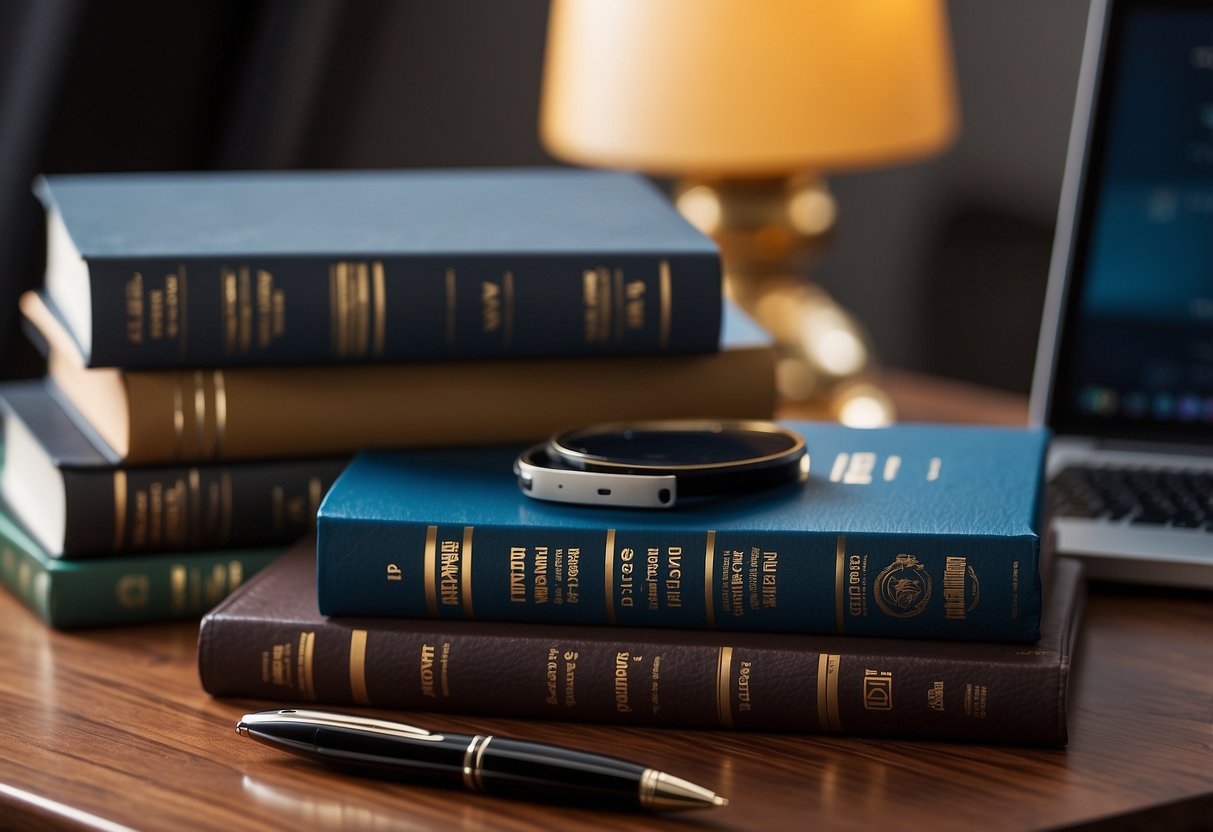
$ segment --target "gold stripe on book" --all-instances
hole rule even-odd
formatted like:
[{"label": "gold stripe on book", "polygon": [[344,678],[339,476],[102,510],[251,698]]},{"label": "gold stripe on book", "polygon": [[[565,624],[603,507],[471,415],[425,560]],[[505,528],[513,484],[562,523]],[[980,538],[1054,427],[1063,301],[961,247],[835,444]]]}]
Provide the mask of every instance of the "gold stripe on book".
[{"label": "gold stripe on book", "polygon": [[212,377],[214,394],[215,429],[214,456],[218,458],[222,457],[224,443],[227,424],[227,404],[225,378],[223,370],[215,370]]},{"label": "gold stripe on book", "polygon": [[173,395],[173,459],[180,459],[182,455],[182,447],[184,432],[184,409],[181,373],[173,373],[174,382]]},{"label": "gold stripe on book", "polygon": [[824,732],[841,732],[838,697],[838,679],[840,668],[840,654],[819,654],[819,663],[817,681],[817,702],[819,729]]},{"label": "gold stripe on book", "polygon": [[472,595],[472,548],[474,527],[470,526],[464,528],[460,570],[461,576],[461,592],[463,605],[464,619],[469,620],[474,620],[474,613]]},{"label": "gold stripe on book", "polygon": [[660,313],[660,331],[659,342],[662,348],[668,347],[671,327],[671,313],[672,295],[671,272],[668,260],[662,259],[659,265]]},{"label": "gold stripe on book", "polygon": [[190,468],[188,474],[189,510],[187,525],[187,534],[192,545],[201,546],[202,536],[206,530],[202,507],[202,501],[200,472],[198,468]]},{"label": "gold stripe on book", "polygon": [[115,551],[121,551],[125,540],[126,519],[128,498],[128,484],[126,472],[121,470],[115,470],[113,477],[114,501],[114,528],[113,547]]},{"label": "gold stripe on book", "polygon": [[706,618],[706,625],[708,629],[715,629],[715,622],[713,580],[716,536],[715,530],[707,532],[704,572],[704,594]]},{"label": "gold stripe on book", "polygon": [[314,652],[316,635],[314,631],[305,631],[300,634],[297,670],[298,690],[305,699],[314,701],[316,697],[314,681]]},{"label": "gold stripe on book", "polygon": [[504,345],[509,345],[512,341],[514,322],[514,283],[512,271],[507,271],[503,274],[502,285],[503,297],[502,320],[502,341]]},{"label": "gold stripe on book", "polygon": [[437,542],[437,526],[427,526],[424,553],[423,567],[425,595],[428,615],[432,618],[437,618],[436,558]]},{"label": "gold stripe on book", "polygon": [[616,531],[612,529],[608,529],[606,538],[604,563],[605,567],[604,572],[605,600],[608,622],[612,625],[616,624],[615,604],[613,587],[614,567],[614,555]]},{"label": "gold stripe on book", "polygon": [[195,448],[194,456],[201,457],[206,456],[206,419],[207,415],[206,398],[206,393],[202,371],[195,371],[193,375],[193,397]]},{"label": "gold stripe on book", "polygon": [[836,632],[840,635],[844,634],[845,624],[845,617],[844,613],[846,600],[845,595],[846,573],[846,537],[839,535],[836,546],[836,584],[835,588],[836,618]]},{"label": "gold stripe on book", "polygon": [[351,631],[350,640],[349,667],[351,694],[355,703],[361,705],[370,705],[366,681],[366,654],[368,631],[361,629],[355,629]]},{"label": "gold stripe on book", "polygon": [[180,355],[184,358],[188,351],[188,278],[187,269],[185,263],[179,263],[177,267],[179,280],[178,297],[179,311],[178,315]]},{"label": "gold stripe on book", "polygon": [[375,357],[381,357],[384,351],[386,318],[385,273],[383,263],[375,260],[372,264],[372,272],[374,288],[374,344],[373,349]]},{"label": "gold stripe on book", "polygon": [[716,677],[716,702],[719,721],[722,726],[731,727],[733,723],[731,700],[731,670],[733,647],[723,647],[719,649]]},{"label": "gold stripe on book", "polygon": [[456,335],[456,271],[452,268],[447,268],[444,275],[446,303],[445,332],[446,343],[450,345],[454,343]]},{"label": "gold stripe on book", "polygon": [[827,682],[829,658],[828,654],[821,653],[819,657],[817,676],[817,697],[818,729],[824,732],[829,730],[829,723],[827,713]]}]

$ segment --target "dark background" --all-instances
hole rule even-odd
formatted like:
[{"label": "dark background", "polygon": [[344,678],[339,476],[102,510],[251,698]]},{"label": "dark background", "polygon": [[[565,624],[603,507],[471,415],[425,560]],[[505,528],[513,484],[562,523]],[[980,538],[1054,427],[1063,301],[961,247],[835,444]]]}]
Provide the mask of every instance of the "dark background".
[{"label": "dark background", "polygon": [[[8,0],[0,4],[0,351],[0,376],[32,375],[41,369],[17,330],[16,293],[39,282],[42,258],[41,213],[28,188],[36,172],[202,169],[477,166],[554,164],[538,143],[536,126],[547,0],[357,0]],[[1087,0],[953,0],[949,7],[962,108],[962,138],[949,152],[925,163],[830,177],[842,207],[836,238],[814,276],[868,326],[883,364],[963,378],[1022,392],[1028,388],[1087,11]]]}]

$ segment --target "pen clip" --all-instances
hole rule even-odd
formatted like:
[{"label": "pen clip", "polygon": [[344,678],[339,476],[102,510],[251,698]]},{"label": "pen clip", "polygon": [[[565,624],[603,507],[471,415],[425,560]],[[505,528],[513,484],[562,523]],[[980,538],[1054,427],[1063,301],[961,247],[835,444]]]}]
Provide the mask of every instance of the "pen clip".
[{"label": "pen clip", "polygon": [[402,723],[346,714],[304,709],[284,709],[257,712],[245,715],[240,721],[239,727],[252,728],[258,725],[289,723],[304,725],[340,728],[362,731],[370,733],[416,740],[441,741],[443,737],[422,728]]}]

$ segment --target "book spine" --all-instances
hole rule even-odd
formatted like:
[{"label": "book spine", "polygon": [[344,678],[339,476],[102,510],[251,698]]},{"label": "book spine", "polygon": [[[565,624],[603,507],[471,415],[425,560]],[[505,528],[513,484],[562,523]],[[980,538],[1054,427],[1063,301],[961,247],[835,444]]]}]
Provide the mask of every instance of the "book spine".
[{"label": "book spine", "polygon": [[200,617],[244,581],[281,554],[281,548],[261,550],[239,550],[173,555],[149,555],[136,558],[102,559],[75,562],[53,561],[45,565],[35,554],[6,540],[0,540],[0,580],[24,603],[52,627],[67,629]]},{"label": "book spine", "polygon": [[210,615],[203,622],[198,645],[202,686],[212,695],[568,720],[595,720],[629,724],[795,731],[1053,744],[1064,744],[1064,666],[895,654],[879,655],[665,643],[623,635],[616,639],[591,640],[554,630],[526,635],[463,631],[458,623],[443,629],[402,627],[366,629],[331,620],[316,625]]},{"label": "book spine", "polygon": [[66,527],[64,553],[66,557],[116,553],[138,553],[287,545],[312,530],[319,503],[346,463],[342,460],[310,460],[216,466],[128,468],[112,470],[65,469]]},{"label": "book spine", "polygon": [[761,530],[693,530],[659,527],[656,522],[629,528],[451,526],[328,517],[322,510],[318,523],[318,588],[322,614],[355,615],[859,635],[941,639],[1026,642],[1038,639],[1041,604],[1037,536],[852,534]]},{"label": "book spine", "polygon": [[[587,358],[534,361],[481,361],[183,371],[149,370],[124,373],[129,424],[128,464],[345,455],[364,447],[408,447],[536,441],[572,425],[625,420],[700,417],[710,413],[714,418],[769,418],[775,405],[774,358],[770,348],[753,346],[704,355],[603,359]],[[62,385],[74,406],[96,423],[106,415],[96,412],[95,399],[81,393],[93,376],[89,371],[70,369],[52,353],[51,370],[79,383],[75,393],[70,383]]]},{"label": "book spine", "polygon": [[93,337],[89,365],[132,368],[403,361],[513,357],[584,356],[715,351],[720,335],[721,287],[719,259],[711,254],[590,254],[459,256],[402,256],[375,258],[319,257],[93,259],[90,263]]}]

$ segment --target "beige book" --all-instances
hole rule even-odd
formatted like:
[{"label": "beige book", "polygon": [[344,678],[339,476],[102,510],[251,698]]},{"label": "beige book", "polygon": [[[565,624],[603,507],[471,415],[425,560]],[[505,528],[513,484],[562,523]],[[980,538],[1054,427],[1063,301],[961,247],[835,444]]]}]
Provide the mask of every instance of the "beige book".
[{"label": "beige book", "polygon": [[24,294],[20,309],[49,344],[48,373],[62,392],[112,449],[129,464],[346,454],[369,447],[408,447],[519,442],[542,439],[559,430],[592,423],[665,418],[770,418],[776,402],[773,348],[763,344],[728,347],[715,354],[681,356],[494,361],[130,371],[108,368],[86,369],[74,341],[37,293]]}]

